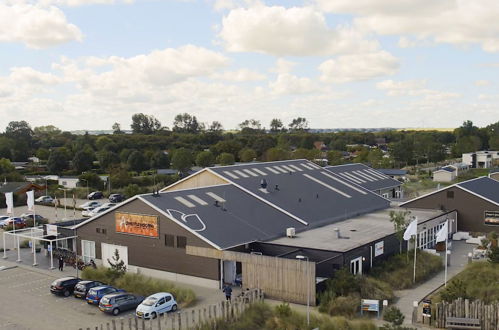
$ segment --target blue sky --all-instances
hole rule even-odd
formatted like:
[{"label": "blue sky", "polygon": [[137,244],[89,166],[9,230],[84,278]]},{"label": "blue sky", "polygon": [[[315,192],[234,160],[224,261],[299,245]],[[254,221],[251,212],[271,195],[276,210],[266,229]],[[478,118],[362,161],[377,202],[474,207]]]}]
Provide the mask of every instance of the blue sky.
[{"label": "blue sky", "polygon": [[171,126],[175,114],[186,112],[195,115],[203,122],[219,121],[229,130],[245,119],[256,118],[266,127],[272,118],[281,118],[285,124],[299,116],[306,117],[313,128],[356,127],[456,127],[469,118],[481,127],[499,119],[499,20],[499,2],[490,0],[460,1],[405,0],[394,3],[388,0],[344,0],[270,1],[240,0],[2,0],[0,8],[0,128],[13,120],[27,120],[33,127],[52,124],[66,130],[85,129],[109,129],[115,121],[128,129],[132,114],[139,112],[155,115],[165,126]]}]

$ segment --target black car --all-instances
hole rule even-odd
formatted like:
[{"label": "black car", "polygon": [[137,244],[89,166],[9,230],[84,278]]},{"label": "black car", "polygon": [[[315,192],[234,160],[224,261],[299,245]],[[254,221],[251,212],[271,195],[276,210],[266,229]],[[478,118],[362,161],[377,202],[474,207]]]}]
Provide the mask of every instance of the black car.
[{"label": "black car", "polygon": [[119,203],[123,201],[124,200],[124,196],[120,194],[111,194],[109,197],[109,202],[114,203]]},{"label": "black car", "polygon": [[144,297],[135,295],[128,293],[115,293],[113,294],[109,294],[102,297],[99,303],[99,309],[103,312],[112,314],[117,315],[122,312],[128,310],[135,309],[144,299]]},{"label": "black car", "polygon": [[73,291],[74,297],[79,298],[85,299],[87,294],[90,289],[95,287],[104,285],[105,284],[98,281],[80,281],[75,287],[74,292]]},{"label": "black car", "polygon": [[66,278],[61,278],[56,280],[51,284],[50,289],[51,293],[54,294],[59,295],[63,295],[66,297],[73,293],[76,285],[81,279],[73,277],[64,277]]},{"label": "black car", "polygon": [[89,200],[102,199],[103,197],[103,193],[99,191],[96,191],[92,192],[87,196]]}]

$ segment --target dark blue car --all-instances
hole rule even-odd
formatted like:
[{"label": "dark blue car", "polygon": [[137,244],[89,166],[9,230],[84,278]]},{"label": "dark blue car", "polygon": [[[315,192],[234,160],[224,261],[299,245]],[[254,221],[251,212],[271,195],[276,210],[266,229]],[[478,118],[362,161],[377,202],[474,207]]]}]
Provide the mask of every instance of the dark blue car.
[{"label": "dark blue car", "polygon": [[115,288],[111,286],[103,285],[105,286],[100,286],[92,288],[88,291],[86,298],[87,303],[90,304],[99,305],[99,303],[102,297],[108,294],[120,292],[125,292],[124,290]]}]

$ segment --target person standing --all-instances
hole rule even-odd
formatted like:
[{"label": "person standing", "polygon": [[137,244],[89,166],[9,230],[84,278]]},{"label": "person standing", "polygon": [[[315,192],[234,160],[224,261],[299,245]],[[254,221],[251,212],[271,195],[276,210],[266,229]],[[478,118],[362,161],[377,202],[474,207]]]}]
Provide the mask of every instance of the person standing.
[{"label": "person standing", "polygon": [[64,260],[62,256],[60,256],[59,259],[59,270],[62,271],[63,271],[64,264]]},{"label": "person standing", "polygon": [[224,286],[223,291],[225,293],[226,301],[231,301],[232,290],[231,286],[227,284],[227,285]]}]

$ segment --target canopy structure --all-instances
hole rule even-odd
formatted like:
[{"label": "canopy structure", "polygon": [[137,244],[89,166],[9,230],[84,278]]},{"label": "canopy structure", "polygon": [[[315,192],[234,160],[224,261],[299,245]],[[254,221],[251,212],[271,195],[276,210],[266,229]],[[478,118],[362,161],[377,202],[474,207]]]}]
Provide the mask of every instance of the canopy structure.
[{"label": "canopy structure", "polygon": [[62,241],[66,241],[72,239],[77,238],[77,236],[73,236],[57,238],[47,238],[55,235],[45,235],[44,232],[43,227],[32,227],[28,228],[9,231],[3,231],[3,250],[4,254],[2,258],[7,259],[6,236],[14,237],[17,247],[17,251],[18,257],[17,262],[21,262],[20,243],[19,243],[21,238],[30,240],[32,242],[33,256],[33,266],[37,266],[35,246],[36,241],[49,243],[50,257],[50,269],[54,269],[53,260],[53,251],[54,241],[57,246],[57,242]]}]

